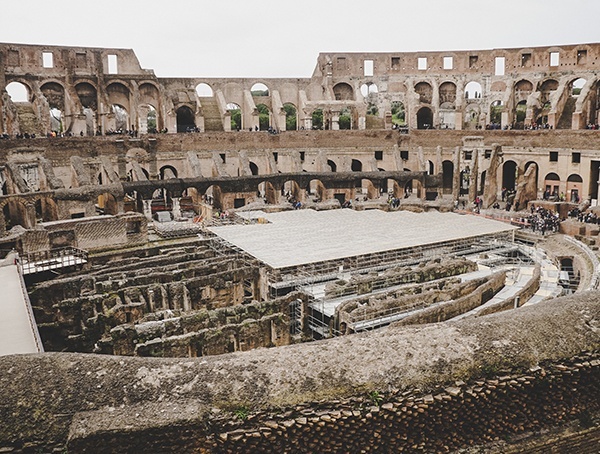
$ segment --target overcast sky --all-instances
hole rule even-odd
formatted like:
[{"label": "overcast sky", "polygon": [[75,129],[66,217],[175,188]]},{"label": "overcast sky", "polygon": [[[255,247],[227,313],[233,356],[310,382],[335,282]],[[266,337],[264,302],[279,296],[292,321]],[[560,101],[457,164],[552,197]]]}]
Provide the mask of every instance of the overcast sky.
[{"label": "overcast sky", "polygon": [[153,69],[159,77],[311,77],[319,52],[393,52],[431,50],[456,50],[525,47],[600,42],[600,0],[344,0],[253,0],[174,0],[170,1],[146,0],[56,0],[3,0],[0,42],[122,48],[133,48],[143,68]]}]

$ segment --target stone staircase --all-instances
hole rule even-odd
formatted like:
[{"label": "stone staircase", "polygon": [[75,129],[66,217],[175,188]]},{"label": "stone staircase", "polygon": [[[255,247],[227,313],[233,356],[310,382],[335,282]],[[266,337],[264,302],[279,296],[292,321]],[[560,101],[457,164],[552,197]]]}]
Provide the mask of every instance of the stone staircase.
[{"label": "stone staircase", "polygon": [[19,122],[20,132],[24,134],[25,133],[40,135],[43,135],[43,130],[34,111],[31,103],[15,103],[17,110]]},{"label": "stone staircase", "polygon": [[202,111],[204,116],[204,126],[206,131],[224,131],[223,124],[217,101],[215,98],[201,98]]},{"label": "stone staircase", "polygon": [[572,115],[575,110],[576,98],[573,97],[569,97],[566,102],[562,113],[558,123],[556,129],[571,129],[572,125]]}]

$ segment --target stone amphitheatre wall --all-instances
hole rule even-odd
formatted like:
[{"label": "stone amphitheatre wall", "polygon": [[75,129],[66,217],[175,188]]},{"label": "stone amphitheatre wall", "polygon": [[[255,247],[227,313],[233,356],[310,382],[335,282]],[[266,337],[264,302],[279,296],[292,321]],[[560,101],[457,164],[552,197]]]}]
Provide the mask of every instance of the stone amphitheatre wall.
[{"label": "stone amphitheatre wall", "polygon": [[301,345],[196,359],[149,359],[57,353],[0,357],[0,418],[0,446],[6,452],[34,452],[66,449],[70,452],[182,452],[448,452],[480,446],[476,452],[546,452],[550,449],[574,449],[582,454],[593,453],[597,447],[600,410],[599,306],[597,293],[587,293],[478,319],[416,327],[398,327]]}]

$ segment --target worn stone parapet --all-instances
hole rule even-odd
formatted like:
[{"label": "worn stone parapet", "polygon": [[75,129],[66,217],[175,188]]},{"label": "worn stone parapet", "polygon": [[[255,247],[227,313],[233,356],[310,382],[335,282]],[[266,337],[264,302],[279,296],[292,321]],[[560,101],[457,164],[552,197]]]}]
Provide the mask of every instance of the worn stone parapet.
[{"label": "worn stone parapet", "polygon": [[66,446],[75,452],[161,451],[236,452],[322,452],[325,445],[330,452],[369,451],[385,450],[384,446],[405,447],[406,452],[455,449],[578,419],[593,425],[598,411],[600,362],[596,353],[600,348],[600,307],[598,293],[592,292],[480,318],[416,327],[393,328],[312,343],[197,359],[151,359],[56,353],[0,357],[0,420],[0,446],[18,451]]}]

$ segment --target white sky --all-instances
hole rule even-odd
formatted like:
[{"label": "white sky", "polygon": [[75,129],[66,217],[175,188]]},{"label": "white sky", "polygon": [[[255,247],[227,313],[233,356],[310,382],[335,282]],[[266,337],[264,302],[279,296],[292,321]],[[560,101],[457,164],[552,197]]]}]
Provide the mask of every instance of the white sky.
[{"label": "white sky", "polygon": [[133,48],[143,68],[154,69],[158,77],[311,77],[319,52],[387,52],[453,50],[525,47],[600,42],[600,0],[381,0],[297,0],[173,0],[169,2],[156,0],[59,0],[51,2],[44,0],[3,0],[0,42],[98,47]]}]

